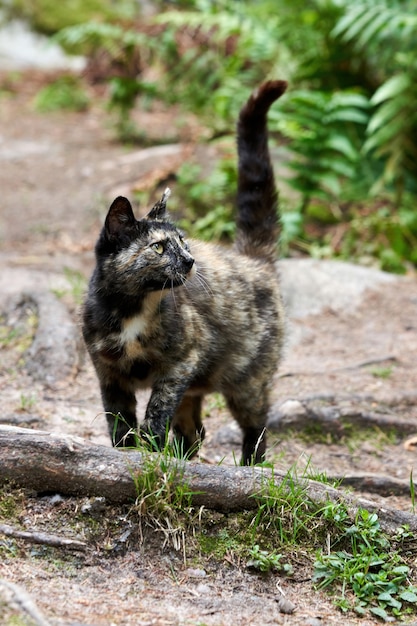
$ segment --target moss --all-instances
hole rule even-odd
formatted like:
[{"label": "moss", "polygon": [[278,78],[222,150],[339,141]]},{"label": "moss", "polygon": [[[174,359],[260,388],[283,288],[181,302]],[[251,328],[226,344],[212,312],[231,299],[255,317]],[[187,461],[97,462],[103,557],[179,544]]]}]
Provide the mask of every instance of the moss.
[{"label": "moss", "polygon": [[26,495],[22,489],[15,489],[10,485],[8,484],[0,488],[0,521],[9,521],[18,518],[24,508]]}]

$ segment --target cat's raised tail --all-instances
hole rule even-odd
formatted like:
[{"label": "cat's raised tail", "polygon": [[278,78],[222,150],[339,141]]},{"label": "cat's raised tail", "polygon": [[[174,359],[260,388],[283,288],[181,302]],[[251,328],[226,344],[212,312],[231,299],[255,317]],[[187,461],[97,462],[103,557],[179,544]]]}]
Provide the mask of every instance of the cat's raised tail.
[{"label": "cat's raised tail", "polygon": [[286,81],[272,80],[264,83],[251,95],[240,111],[237,128],[238,164],[237,222],[236,247],[240,253],[273,263],[276,259],[276,249],[279,231],[278,201],[273,172],[268,146],[267,114],[271,104],[285,92],[287,85]]}]

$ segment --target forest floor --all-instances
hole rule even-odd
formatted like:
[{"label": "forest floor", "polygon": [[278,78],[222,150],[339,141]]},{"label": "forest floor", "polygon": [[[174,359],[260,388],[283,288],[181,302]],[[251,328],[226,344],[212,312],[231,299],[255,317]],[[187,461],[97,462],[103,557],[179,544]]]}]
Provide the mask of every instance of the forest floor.
[{"label": "forest floor", "polygon": [[[38,324],[36,302],[47,294],[63,306],[76,328],[80,297],[93,266],[93,246],[110,202],[118,193],[131,196],[139,181],[160,171],[175,173],[187,153],[201,155],[197,124],[175,124],[179,112],[157,108],[137,113],[142,128],[148,129],[153,148],[124,147],[115,141],[105,112],[96,104],[83,113],[59,112],[41,114],[33,111],[33,95],[45,76],[32,74],[19,81],[18,88],[0,96],[0,356],[1,423],[75,434],[98,444],[109,445],[96,379],[89,361],[78,347],[64,355],[57,344],[52,366],[38,361],[29,349]],[[396,277],[354,266],[290,258],[279,263],[289,320],[287,349],[274,388],[268,459],[279,470],[315,471],[339,478],[352,475],[364,479],[358,493],[384,506],[411,512],[413,506],[411,495],[394,489],[388,478],[407,486],[411,475],[417,476],[417,450],[412,438],[417,431],[417,283],[415,275]],[[329,594],[313,589],[311,556],[293,561],[293,575],[252,573],[232,551],[221,558],[203,553],[191,536],[183,538],[180,551],[156,530],[142,528],[142,534],[129,531],[132,517],[129,507],[117,507],[84,499],[32,493],[5,488],[0,496],[0,520],[28,530],[42,530],[90,539],[89,551],[77,553],[27,544],[0,535],[0,578],[16,585],[35,602],[46,623],[54,625],[213,625],[284,624],[294,626],[344,624],[377,624],[374,619],[340,615]],[[233,464],[239,453],[239,432],[216,395],[206,400],[206,439],[197,462]],[[38,624],[40,618],[23,612],[0,593],[1,624]],[[275,597],[277,589],[297,607],[292,615],[281,614]],[[370,485],[374,475],[382,479],[378,494]],[[219,529],[231,521],[220,516],[213,523]],[[140,411],[145,407],[145,396],[140,401]],[[49,320],[52,340],[54,320]],[[331,413],[333,420],[321,419]]]}]

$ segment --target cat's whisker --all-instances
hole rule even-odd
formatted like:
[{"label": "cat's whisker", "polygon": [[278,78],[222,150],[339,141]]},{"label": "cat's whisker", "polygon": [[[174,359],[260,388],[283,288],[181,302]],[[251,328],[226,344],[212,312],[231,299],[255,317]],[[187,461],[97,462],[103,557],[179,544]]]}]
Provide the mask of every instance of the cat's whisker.
[{"label": "cat's whisker", "polygon": [[199,269],[197,269],[197,271],[195,275],[195,277],[197,281],[202,288],[205,293],[209,296],[213,296],[213,291],[209,283],[202,273],[201,273]]},{"label": "cat's whisker", "polygon": [[166,290],[166,286],[169,280],[168,277],[163,284],[161,291],[160,290],[159,306],[159,308],[161,304],[163,299],[165,290]]},{"label": "cat's whisker", "polygon": [[174,283],[172,278],[171,281],[171,288],[170,288],[173,300],[175,310],[178,315],[178,309],[176,297]]}]

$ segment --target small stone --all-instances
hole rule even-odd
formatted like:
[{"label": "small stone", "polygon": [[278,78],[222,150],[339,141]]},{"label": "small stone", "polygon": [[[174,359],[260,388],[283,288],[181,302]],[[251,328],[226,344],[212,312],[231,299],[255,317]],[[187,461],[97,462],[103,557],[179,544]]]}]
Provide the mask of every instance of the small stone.
[{"label": "small stone", "polygon": [[189,568],[185,571],[186,575],[192,578],[205,578],[207,574],[205,570],[204,569],[194,568]]},{"label": "small stone", "polygon": [[196,592],[202,595],[208,595],[211,593],[211,589],[209,585],[203,583],[199,583],[195,588]]}]

